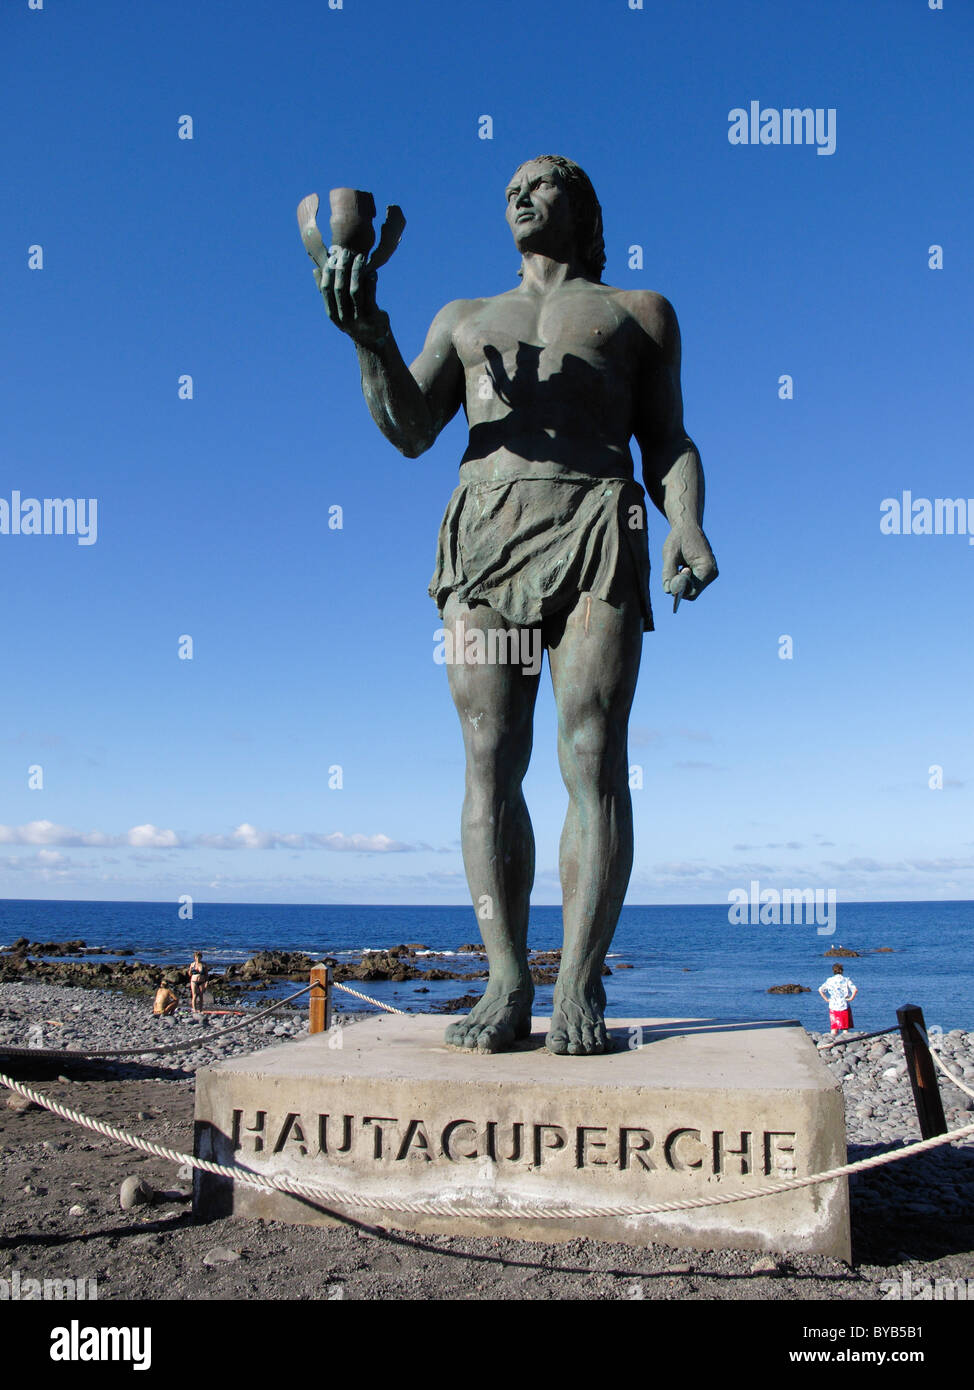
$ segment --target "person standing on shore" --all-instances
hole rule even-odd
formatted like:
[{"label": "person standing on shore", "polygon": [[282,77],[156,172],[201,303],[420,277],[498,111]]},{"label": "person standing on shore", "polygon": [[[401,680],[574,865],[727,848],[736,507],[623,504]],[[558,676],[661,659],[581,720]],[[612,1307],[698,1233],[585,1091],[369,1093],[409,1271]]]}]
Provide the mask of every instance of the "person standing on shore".
[{"label": "person standing on shore", "polygon": [[192,962],[189,968],[189,979],[191,998],[191,1007],[193,1012],[202,1012],[204,993],[209,972],[203,962],[201,951],[196,951]]},{"label": "person standing on shore", "polygon": [[841,963],[835,963],[833,967],[833,974],[820,987],[818,993],[828,1003],[831,1033],[847,1031],[853,1026],[851,1006],[851,1002],[858,995],[858,990],[853,981],[844,975],[844,969]]}]

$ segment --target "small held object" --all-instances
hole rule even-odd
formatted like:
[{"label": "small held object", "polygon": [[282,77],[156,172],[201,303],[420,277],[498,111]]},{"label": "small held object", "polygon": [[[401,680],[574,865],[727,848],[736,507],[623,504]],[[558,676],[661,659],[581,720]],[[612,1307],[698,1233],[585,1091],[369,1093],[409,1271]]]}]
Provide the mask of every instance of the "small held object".
[{"label": "small held object", "polygon": [[[372,221],[375,215],[375,205],[371,194],[359,190],[337,189],[330,193],[331,216],[330,229],[333,246],[342,246],[361,254],[367,253],[374,240]],[[302,199],[297,208],[297,218],[302,241],[309,256],[322,271],[328,266],[329,254],[316,221],[319,208],[319,196],[314,193]],[[388,205],[379,240],[367,262],[366,271],[373,272],[388,261],[397,248],[407,221],[399,205]]]},{"label": "small held object", "polygon": [[673,613],[676,613],[680,602],[689,584],[691,578],[692,572],[689,568],[685,568],[671,582],[671,586],[670,591],[673,596]]}]

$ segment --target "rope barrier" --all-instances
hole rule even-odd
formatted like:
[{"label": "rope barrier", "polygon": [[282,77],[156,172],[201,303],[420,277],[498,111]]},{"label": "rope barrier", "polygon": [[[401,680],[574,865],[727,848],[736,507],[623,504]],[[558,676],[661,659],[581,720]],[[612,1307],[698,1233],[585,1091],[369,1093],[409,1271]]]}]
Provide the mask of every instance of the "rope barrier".
[{"label": "rope barrier", "polygon": [[914,1025],[923,1038],[935,1062],[942,1072],[946,1075],[953,1085],[970,1097],[974,1098],[974,1091],[956,1077],[947,1067],[931,1043],[924,1029],[917,1024]]},{"label": "rope barrier", "polygon": [[346,985],[333,981],[332,988],[342,990],[352,996],[390,1013],[402,1016],[409,1016],[409,1012],[374,999]]},{"label": "rope barrier", "polygon": [[728,1204],[833,1181],[974,1135],[974,1124],[879,1155],[802,1178],[783,1179],[748,1190],[654,1204],[612,1204],[589,1207],[524,1202],[504,1205],[475,1205],[435,1200],[399,1201],[328,1187],[321,1183],[296,1179],[284,1174],[259,1174],[243,1167],[217,1164],[146,1140],[71,1109],[0,1072],[0,1084],[58,1116],[129,1147],[214,1175],[230,1178],[246,1186],[307,1197],[325,1206],[346,1206],[409,1214],[495,1218],[499,1216],[519,1216],[542,1220],[656,1215]]}]

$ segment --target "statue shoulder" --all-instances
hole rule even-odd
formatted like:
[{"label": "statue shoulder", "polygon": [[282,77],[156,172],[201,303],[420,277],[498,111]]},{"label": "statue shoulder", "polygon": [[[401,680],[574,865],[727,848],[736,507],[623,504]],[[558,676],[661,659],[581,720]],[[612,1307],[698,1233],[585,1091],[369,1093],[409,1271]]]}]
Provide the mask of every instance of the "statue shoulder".
[{"label": "statue shoulder", "polygon": [[647,290],[616,290],[616,294],[621,304],[651,338],[663,349],[679,347],[679,329],[676,314],[671,303],[662,294]]},{"label": "statue shoulder", "polygon": [[454,328],[464,320],[469,314],[487,301],[482,298],[476,299],[458,299],[449,302],[440,309],[434,320],[434,325]]},{"label": "statue shoulder", "polygon": [[482,299],[458,299],[448,303],[441,308],[432,321],[427,339],[427,344],[434,343],[443,346],[448,343],[455,343],[457,334],[471,313],[479,306],[486,302]]}]

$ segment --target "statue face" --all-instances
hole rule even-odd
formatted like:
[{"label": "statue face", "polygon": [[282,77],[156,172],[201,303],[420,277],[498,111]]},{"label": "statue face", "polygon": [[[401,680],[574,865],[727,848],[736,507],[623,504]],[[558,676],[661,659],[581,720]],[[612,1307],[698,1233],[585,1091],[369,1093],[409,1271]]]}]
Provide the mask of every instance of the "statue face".
[{"label": "statue face", "polygon": [[570,200],[556,168],[544,162],[529,161],[518,170],[507,187],[507,206],[506,217],[519,252],[533,251],[551,255],[569,255],[573,248],[573,221]]}]

